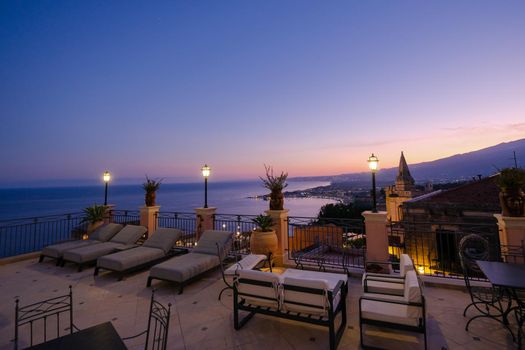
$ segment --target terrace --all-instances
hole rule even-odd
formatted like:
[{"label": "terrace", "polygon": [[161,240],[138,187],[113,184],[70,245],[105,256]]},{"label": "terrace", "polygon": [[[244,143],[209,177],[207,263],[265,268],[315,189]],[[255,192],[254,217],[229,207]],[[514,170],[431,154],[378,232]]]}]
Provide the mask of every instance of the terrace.
[{"label": "terrace", "polygon": [[[122,338],[133,335],[146,329],[151,289],[146,286],[148,270],[130,274],[120,283],[113,272],[94,277],[92,267],[79,273],[74,266],[57,267],[51,260],[38,263],[37,253],[42,246],[78,233],[79,217],[71,214],[65,216],[4,223],[0,227],[0,236],[3,256],[14,255],[13,251],[28,254],[2,260],[0,290],[4,301],[0,306],[0,349],[11,349],[14,332],[14,302],[17,297],[24,304],[65,294],[69,285],[73,287],[73,317],[75,325],[81,330],[110,320]],[[183,295],[178,295],[176,285],[158,281],[154,284],[157,299],[164,304],[172,303],[168,343],[168,349],[255,349],[271,347],[282,349],[326,349],[328,342],[328,336],[325,328],[256,314],[251,322],[237,332],[233,326],[233,292],[227,291],[219,302],[217,297],[224,284],[219,271],[214,269],[186,287]],[[505,349],[517,347],[508,331],[495,321],[488,319],[479,319],[472,323],[468,332],[463,329],[469,319],[461,314],[470,301],[462,277],[453,271],[454,266],[436,269],[430,265],[436,262],[430,257],[443,255],[443,252],[428,253],[432,245],[426,244],[430,233],[424,230],[412,236],[410,246],[424,245],[423,254],[412,256],[426,283],[424,290],[426,300],[428,343],[429,349]],[[287,259],[290,267],[299,262],[307,269],[350,273],[347,306],[348,323],[340,344],[339,349],[359,349],[359,299],[363,292],[361,277],[367,248],[348,248],[348,240],[366,235],[362,221],[348,220],[316,222],[311,218],[288,217],[286,221],[288,242]],[[423,349],[423,335],[366,326],[366,344],[389,349]],[[213,215],[213,228],[236,232],[232,255],[249,253],[249,233],[254,228],[249,216],[235,215]],[[177,227],[185,232],[178,245],[191,248],[196,240],[195,233],[199,218],[189,213],[157,213],[154,224],[161,227]],[[390,239],[388,250],[393,257],[409,247],[407,232],[395,227],[385,227],[395,239]],[[114,211],[110,219],[116,222],[137,223],[142,221],[137,211]],[[130,349],[144,348],[144,337],[125,342]],[[516,319],[510,317],[511,327],[517,330]],[[457,240],[469,231],[456,231]],[[56,232],[54,237],[44,236],[44,232]],[[26,339],[21,339],[22,347],[28,344]],[[476,281],[480,284],[489,285],[487,281]],[[30,246],[25,252],[20,249]]]}]

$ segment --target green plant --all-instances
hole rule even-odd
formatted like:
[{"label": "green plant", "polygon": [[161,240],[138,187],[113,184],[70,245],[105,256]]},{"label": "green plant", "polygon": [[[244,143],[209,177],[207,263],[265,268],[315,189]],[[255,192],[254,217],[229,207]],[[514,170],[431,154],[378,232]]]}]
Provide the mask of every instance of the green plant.
[{"label": "green plant", "polygon": [[83,210],[84,216],[82,221],[87,222],[93,224],[95,223],[103,220],[105,216],[106,212],[106,206],[102,205],[98,205],[94,204],[93,206],[84,208]]},{"label": "green plant", "polygon": [[143,188],[146,192],[147,193],[156,192],[159,188],[163,179],[156,180],[150,179],[146,174],[146,182],[143,183]]},{"label": "green plant", "polygon": [[267,215],[260,214],[251,221],[256,224],[261,232],[267,232],[272,231],[272,227],[273,223],[271,216]]},{"label": "green plant", "polygon": [[524,189],[525,185],[525,170],[518,168],[506,168],[501,170],[498,178],[497,176],[496,182],[502,192],[513,192],[518,191]]},{"label": "green plant", "polygon": [[286,182],[288,177],[288,173],[281,172],[280,176],[275,176],[273,171],[273,167],[264,165],[266,173],[265,177],[260,177],[263,183],[264,187],[268,189],[273,192],[279,192],[283,190],[283,189],[289,185]]}]

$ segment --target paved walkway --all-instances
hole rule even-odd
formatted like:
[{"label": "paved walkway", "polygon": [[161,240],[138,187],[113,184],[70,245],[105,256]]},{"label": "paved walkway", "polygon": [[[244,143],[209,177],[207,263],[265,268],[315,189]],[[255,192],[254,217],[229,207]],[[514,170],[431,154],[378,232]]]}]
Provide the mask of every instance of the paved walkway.
[{"label": "paved walkway", "polygon": [[[129,336],[146,329],[151,290],[145,287],[148,271],[133,274],[120,283],[112,273],[106,273],[94,278],[92,268],[79,273],[73,266],[57,267],[50,260],[39,264],[35,259],[0,266],[0,349],[11,349],[14,332],[14,301],[18,295],[22,305],[67,293],[68,285],[73,285],[74,323],[81,329],[110,320],[122,337]],[[168,343],[168,349],[280,349],[326,349],[328,345],[327,333],[324,328],[257,315],[240,331],[233,330],[232,311],[232,293],[226,291],[221,302],[217,301],[218,294],[223,285],[219,272],[215,271],[205,275],[199,280],[187,286],[182,295],[176,295],[176,288],[168,283],[154,281],[158,299],[163,303],[173,303]],[[428,311],[429,349],[465,349],[488,350],[517,348],[507,331],[497,322],[486,319],[480,319],[473,322],[469,333],[464,330],[467,319],[462,316],[462,311],[469,301],[468,294],[461,291],[427,286],[425,290]],[[423,349],[423,336],[407,333],[385,331],[369,326],[366,341],[370,344],[390,349]],[[347,310],[349,321],[339,349],[359,349],[358,300],[361,293],[360,279],[351,278]],[[132,349],[143,348],[144,339],[140,338],[126,344]],[[515,327],[515,319],[510,320]]]}]

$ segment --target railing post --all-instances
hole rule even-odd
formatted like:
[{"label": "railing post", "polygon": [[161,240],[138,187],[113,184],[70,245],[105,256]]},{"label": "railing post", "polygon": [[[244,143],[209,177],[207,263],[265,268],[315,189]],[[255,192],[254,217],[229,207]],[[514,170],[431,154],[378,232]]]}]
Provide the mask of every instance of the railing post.
[{"label": "railing post", "polygon": [[209,207],[207,208],[195,208],[196,218],[196,241],[198,241],[202,233],[207,230],[214,230],[214,218],[217,208],[213,207]]},{"label": "railing post", "polygon": [[140,225],[144,226],[146,227],[148,231],[147,235],[151,238],[151,234],[157,229],[157,218],[160,207],[161,206],[144,206],[140,208]]},{"label": "railing post", "polygon": [[266,213],[268,215],[272,218],[273,224],[273,228],[276,232],[278,240],[278,248],[277,252],[274,257],[274,263],[278,266],[283,266],[292,264],[288,259],[288,253],[287,255],[288,247],[288,208],[283,210],[267,210]]},{"label": "railing post", "polygon": [[388,261],[389,257],[388,244],[387,212],[382,211],[375,213],[371,211],[366,211],[361,214],[365,219],[366,245],[367,252],[366,257],[367,261],[377,261],[381,262]]},{"label": "railing post", "polygon": [[[512,217],[504,216],[500,214],[494,214],[494,216],[498,221],[500,245],[507,246],[522,247],[523,250],[523,243],[525,240],[525,217]],[[517,256],[515,261],[510,261],[517,263],[525,263],[524,258]]]}]

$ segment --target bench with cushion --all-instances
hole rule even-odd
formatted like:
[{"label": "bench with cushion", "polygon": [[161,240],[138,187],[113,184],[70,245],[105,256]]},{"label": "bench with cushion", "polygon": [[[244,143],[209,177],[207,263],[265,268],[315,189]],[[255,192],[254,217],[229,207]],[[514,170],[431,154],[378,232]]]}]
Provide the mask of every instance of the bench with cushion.
[{"label": "bench with cushion", "polygon": [[370,325],[416,332],[424,334],[424,346],[427,350],[426,327],[426,322],[425,299],[415,271],[407,271],[403,285],[404,288],[402,296],[388,294],[372,293],[366,293],[359,299],[359,310],[360,328],[361,346],[365,348],[363,337],[363,325]]},{"label": "bench with cushion", "polygon": [[101,244],[90,245],[70,250],[65,251],[63,256],[62,265],[66,262],[71,262],[78,265],[78,270],[82,272],[82,267],[87,264],[93,263],[100,257],[118,251],[137,247],[133,244],[138,241],[147,231],[146,227],[135,225],[127,225],[107,242],[99,243]]},{"label": "bench with cushion", "polygon": [[45,256],[57,260],[57,266],[60,265],[63,255],[66,250],[74,249],[89,245],[102,243],[107,241],[123,228],[122,224],[111,223],[103,225],[93,232],[87,240],[73,240],[51,245],[44,247],[39,258],[39,262],[43,261]]},{"label": "bench with cushion", "polygon": [[152,280],[155,279],[178,283],[179,287],[179,295],[183,292],[184,285],[192,279],[214,268],[218,267],[226,256],[231,246],[233,233],[226,231],[207,230],[203,233],[196,246],[190,253],[172,258],[152,267],[147,282],[147,287],[151,286]]},{"label": "bench with cushion", "polygon": [[230,266],[226,269],[222,269],[222,265],[221,263],[222,274],[223,280],[226,285],[221,291],[218,296],[218,300],[220,300],[222,295],[225,290],[229,289],[233,289],[233,283],[235,278],[238,277],[240,270],[251,270],[256,268],[268,259],[267,255],[255,254],[250,254],[245,256],[240,260],[236,262]]},{"label": "bench with cushion", "polygon": [[[324,326],[329,329],[329,349],[336,349],[338,345],[346,327],[346,298],[348,290],[347,274],[340,274],[292,269],[288,269],[281,275],[254,270],[241,270],[234,284],[234,326],[237,331],[242,327],[257,313]],[[239,311],[245,311],[250,312],[244,318],[240,319]],[[341,315],[340,325],[336,329],[336,318]]]},{"label": "bench with cushion", "polygon": [[176,252],[173,248],[182,235],[182,231],[172,228],[158,228],[141,246],[131,249],[103,256],[97,259],[97,265],[93,274],[97,276],[100,269],[110,270],[118,273],[120,281],[124,274],[129,272],[138,270],[155,264],[174,256]]}]

